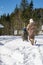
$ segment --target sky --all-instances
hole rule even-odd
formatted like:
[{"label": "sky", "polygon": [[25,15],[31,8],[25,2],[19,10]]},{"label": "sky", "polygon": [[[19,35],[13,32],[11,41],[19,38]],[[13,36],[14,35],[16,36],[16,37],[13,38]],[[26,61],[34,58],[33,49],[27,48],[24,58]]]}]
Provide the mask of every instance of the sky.
[{"label": "sky", "polygon": [[[0,0],[0,15],[7,14],[9,13],[10,14],[13,12],[16,6],[17,3],[18,7],[19,7],[21,0]],[[34,8],[43,8],[43,0],[33,0]],[[29,3],[31,0],[28,0]]]}]

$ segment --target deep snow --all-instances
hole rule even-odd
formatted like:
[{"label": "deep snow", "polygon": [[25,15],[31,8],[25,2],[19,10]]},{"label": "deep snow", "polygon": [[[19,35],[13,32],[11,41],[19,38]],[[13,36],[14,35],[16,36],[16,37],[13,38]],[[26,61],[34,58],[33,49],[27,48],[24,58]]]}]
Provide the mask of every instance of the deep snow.
[{"label": "deep snow", "polygon": [[0,65],[43,65],[43,36],[39,35],[41,36],[37,36],[35,37],[36,43],[36,45],[32,46],[29,41],[29,44],[27,41],[23,41],[21,37],[22,36],[0,36]]}]

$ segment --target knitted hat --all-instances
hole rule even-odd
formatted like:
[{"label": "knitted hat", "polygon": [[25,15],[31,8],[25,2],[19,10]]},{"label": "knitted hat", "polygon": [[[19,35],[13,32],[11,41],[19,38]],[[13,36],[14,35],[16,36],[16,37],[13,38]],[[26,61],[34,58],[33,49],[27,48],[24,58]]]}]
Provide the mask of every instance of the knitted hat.
[{"label": "knitted hat", "polygon": [[32,18],[29,20],[29,23],[33,23],[34,22]]}]

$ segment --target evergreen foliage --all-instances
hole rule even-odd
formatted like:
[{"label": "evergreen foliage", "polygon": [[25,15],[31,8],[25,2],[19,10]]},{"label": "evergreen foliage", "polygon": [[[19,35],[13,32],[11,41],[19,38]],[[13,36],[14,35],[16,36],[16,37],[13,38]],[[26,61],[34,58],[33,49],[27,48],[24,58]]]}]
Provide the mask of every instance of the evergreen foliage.
[{"label": "evergreen foliage", "polygon": [[43,23],[43,8],[36,8],[34,9],[33,5],[34,7],[33,0],[31,0],[30,4],[28,1],[29,0],[21,0],[21,2],[19,8],[17,4],[16,7],[14,11],[9,15],[8,13],[8,15],[4,14],[5,15],[0,16],[0,24],[3,24],[4,25],[4,29],[2,29],[2,31],[0,35],[2,34],[6,35],[4,34],[9,35],[13,35],[14,34],[14,30],[18,30],[24,28],[22,27],[27,27],[25,26],[29,23],[29,19],[32,18],[34,19],[37,25],[38,32],[40,30],[41,26]]}]

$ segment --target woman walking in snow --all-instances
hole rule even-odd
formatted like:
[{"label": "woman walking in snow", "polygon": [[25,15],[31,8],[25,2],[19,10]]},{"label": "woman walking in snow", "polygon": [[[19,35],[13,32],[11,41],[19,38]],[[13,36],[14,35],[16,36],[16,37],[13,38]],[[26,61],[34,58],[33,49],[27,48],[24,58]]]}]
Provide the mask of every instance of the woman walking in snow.
[{"label": "woman walking in snow", "polygon": [[29,40],[30,40],[32,45],[34,45],[34,38],[36,34],[36,23],[32,20],[34,19],[30,19],[29,22],[29,23],[25,29],[24,30],[23,39],[28,41]]}]

